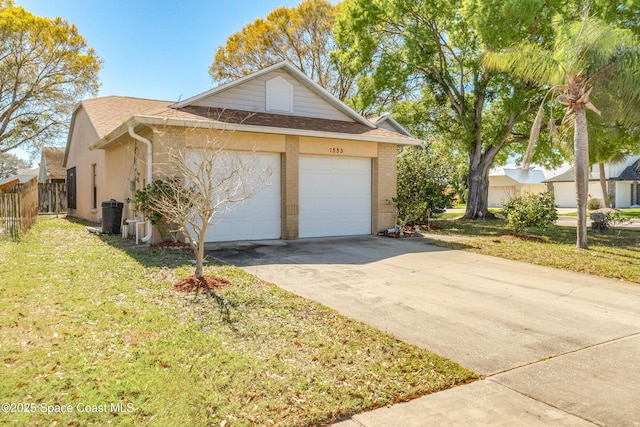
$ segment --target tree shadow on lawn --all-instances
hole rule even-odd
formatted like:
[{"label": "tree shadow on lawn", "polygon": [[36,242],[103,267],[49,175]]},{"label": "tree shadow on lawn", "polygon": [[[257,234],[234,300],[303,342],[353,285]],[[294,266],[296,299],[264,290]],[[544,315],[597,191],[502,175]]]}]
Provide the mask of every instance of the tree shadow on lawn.
[{"label": "tree shadow on lawn", "polygon": [[[120,235],[97,234],[101,241],[115,248],[124,252],[133,259],[145,267],[159,267],[174,268],[191,265],[190,260],[194,259],[193,251],[189,248],[152,247],[146,244],[140,245],[135,243],[135,237],[124,238]],[[98,224],[81,219],[67,216],[65,219],[69,222],[87,227],[97,227]],[[215,260],[209,260],[210,265],[223,265]]]},{"label": "tree shadow on lawn", "polygon": [[[135,239],[127,239],[117,235],[97,234],[101,241],[118,250],[122,251],[145,268],[166,268],[173,269],[186,266],[192,267],[190,260],[195,257],[190,247],[174,249],[164,246],[151,247],[147,245],[135,245]],[[177,292],[183,292],[187,300],[193,308],[203,310],[203,315],[208,315],[210,306],[208,302],[214,302],[223,321],[231,323],[232,314],[231,309],[235,308],[235,303],[218,295],[215,291],[231,284],[228,280],[210,276],[206,279],[216,279],[214,286],[188,286],[193,282],[192,277],[180,278],[176,283],[171,283],[172,289]],[[65,217],[67,221],[87,227],[96,227],[95,223],[72,217]],[[215,259],[209,261],[209,265],[225,265]]]}]

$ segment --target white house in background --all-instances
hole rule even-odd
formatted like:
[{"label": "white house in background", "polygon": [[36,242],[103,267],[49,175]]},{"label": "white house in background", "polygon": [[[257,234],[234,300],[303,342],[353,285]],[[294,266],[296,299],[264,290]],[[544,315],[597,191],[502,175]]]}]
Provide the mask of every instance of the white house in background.
[{"label": "white house in background", "polygon": [[[630,157],[624,162],[615,164],[611,163],[605,164],[605,175],[607,182],[607,191],[613,198],[614,207],[621,208],[628,207],[640,204],[640,155]],[[560,207],[576,207],[576,200],[574,174],[573,168],[544,180],[555,195],[555,203]],[[591,197],[605,200],[601,190],[599,168],[597,164],[592,166],[590,173],[588,190]]]},{"label": "white house in background", "polygon": [[547,191],[547,186],[544,182],[547,178],[553,175],[554,171],[549,171],[543,168],[535,166],[530,168],[525,172],[522,168],[514,165],[507,165],[507,166],[491,169],[489,176],[489,184],[488,207],[499,207],[503,206],[503,202],[510,198],[531,193],[535,194]]}]

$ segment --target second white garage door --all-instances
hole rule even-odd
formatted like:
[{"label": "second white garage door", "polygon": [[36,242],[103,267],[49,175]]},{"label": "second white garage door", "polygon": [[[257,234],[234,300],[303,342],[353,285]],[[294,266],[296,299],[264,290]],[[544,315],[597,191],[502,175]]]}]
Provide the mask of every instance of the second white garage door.
[{"label": "second white garage door", "polygon": [[300,238],[311,237],[338,236],[371,234],[371,158],[356,158],[313,156],[300,156],[299,171],[299,234]]}]

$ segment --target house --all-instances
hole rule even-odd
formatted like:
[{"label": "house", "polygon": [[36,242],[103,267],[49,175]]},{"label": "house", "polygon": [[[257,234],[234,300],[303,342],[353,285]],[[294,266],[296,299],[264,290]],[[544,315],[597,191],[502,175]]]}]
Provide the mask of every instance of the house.
[{"label": "house", "polygon": [[394,119],[393,119],[389,113],[386,113],[381,116],[373,117],[368,119],[369,122],[380,128],[388,130],[392,132],[396,132],[411,138],[413,137],[409,132]]},{"label": "house", "polygon": [[41,153],[41,159],[39,167],[38,203],[39,213],[57,213],[66,211],[67,192],[66,191],[66,171],[63,165],[65,151],[65,147],[43,147]]},{"label": "house", "polygon": [[[639,182],[640,178],[640,156],[631,156],[625,162],[605,164],[605,176],[607,183],[607,191],[612,199],[608,203],[614,207],[622,208],[640,204]],[[554,193],[556,204],[560,207],[576,207],[575,173],[572,167],[563,173],[553,176],[545,181]],[[588,192],[592,197],[605,201],[601,188],[599,167],[596,163],[590,170]]]},{"label": "house", "polygon": [[25,169],[18,169],[16,174],[2,179],[0,179],[0,189],[7,189],[17,184],[24,184],[32,180],[38,176],[38,168],[27,168]]},{"label": "house", "polygon": [[499,207],[503,206],[504,201],[516,196],[522,196],[528,193],[535,194],[547,191],[547,186],[544,182],[547,171],[539,167],[532,167],[525,171],[520,167],[511,165],[509,166],[495,168],[490,171],[489,178],[488,207]]},{"label": "house", "polygon": [[39,169],[39,183],[66,183],[66,172],[63,166],[63,163],[65,151],[65,147],[42,147],[41,158]]},{"label": "house", "polygon": [[[272,183],[238,208],[228,212],[209,228],[206,241],[249,240],[371,234],[394,226],[395,207],[392,201],[396,194],[396,154],[398,145],[420,145],[420,141],[406,134],[375,125],[335,98],[289,63],[283,62],[179,102],[162,101],[114,96],[84,100],[78,104],[73,112],[64,159],[68,189],[68,213],[98,223],[101,219],[101,202],[113,199],[124,203],[123,218],[134,220],[138,215],[132,202],[136,190],[162,175],[172,149],[188,151],[202,146],[224,133],[228,136],[223,148],[253,157],[262,164],[273,168]],[[158,239],[157,234],[145,229],[145,241]]]}]

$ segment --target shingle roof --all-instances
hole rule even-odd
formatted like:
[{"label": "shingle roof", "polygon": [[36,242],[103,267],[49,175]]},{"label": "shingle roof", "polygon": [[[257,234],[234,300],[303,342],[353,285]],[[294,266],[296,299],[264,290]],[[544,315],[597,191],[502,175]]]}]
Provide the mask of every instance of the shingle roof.
[{"label": "shingle roof", "polygon": [[44,160],[47,167],[47,173],[49,179],[62,179],[66,178],[66,171],[63,166],[63,162],[65,150],[65,147],[42,147],[42,156]]},{"label": "shingle roof", "polygon": [[[564,172],[560,174],[547,179],[542,182],[575,182],[575,177],[574,168],[572,167]],[[591,171],[589,174],[589,181],[596,181],[598,180]]]},{"label": "shingle roof", "polygon": [[639,159],[631,165],[624,169],[622,173],[617,177],[613,179],[624,181],[640,181],[640,159]]},{"label": "shingle roof", "polygon": [[193,106],[188,106],[180,109],[170,108],[162,108],[146,113],[148,115],[166,118],[213,121],[231,124],[239,124],[253,126],[257,126],[325,132],[331,132],[354,135],[398,138],[403,139],[411,139],[404,135],[380,128],[373,128],[354,122],[306,117],[290,115],[255,112],[216,108]]},{"label": "shingle roof", "polygon": [[290,115],[266,113],[257,113],[245,111],[195,106],[189,106],[182,108],[174,108],[175,103],[168,101],[162,101],[127,97],[110,96],[106,97],[89,99],[82,101],[81,105],[85,110],[98,134],[101,139],[116,129],[124,122],[134,116],[156,117],[162,119],[175,119],[209,121],[214,121],[222,123],[289,129],[339,133],[340,134],[391,138],[411,140],[408,136],[380,128],[372,128],[355,122],[305,117]]},{"label": "shingle roof", "polygon": [[100,138],[108,134],[129,118],[135,115],[144,114],[150,111],[171,106],[174,102],[129,97],[115,96],[104,97],[87,99],[81,102],[81,106],[84,108]]},{"label": "shingle roof", "polygon": [[545,180],[545,176],[543,171],[539,169],[535,168],[531,168],[525,171],[521,168],[513,168],[504,167],[495,169],[490,172],[490,176],[506,176],[518,183],[523,184],[541,184]]}]

